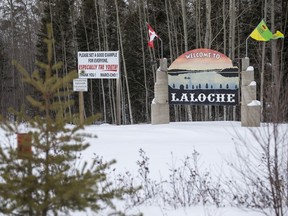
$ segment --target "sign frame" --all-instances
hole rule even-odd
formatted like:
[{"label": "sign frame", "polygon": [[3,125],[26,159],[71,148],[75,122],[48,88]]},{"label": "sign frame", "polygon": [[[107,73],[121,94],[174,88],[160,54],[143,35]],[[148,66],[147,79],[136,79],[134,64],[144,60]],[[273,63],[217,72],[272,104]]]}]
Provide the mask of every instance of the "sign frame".
[{"label": "sign frame", "polygon": [[186,52],[177,58],[170,66],[168,70],[168,84],[169,104],[179,104],[202,105],[232,105],[234,106],[239,104],[239,69],[232,64],[232,60],[223,54],[211,49],[195,49]]},{"label": "sign frame", "polygon": [[93,79],[118,79],[120,76],[119,51],[79,51],[77,55],[78,57],[78,78]]},{"label": "sign frame", "polygon": [[73,79],[73,91],[76,92],[81,92],[79,91],[87,92],[88,90],[88,80],[86,79],[80,78],[76,78],[78,79]]}]

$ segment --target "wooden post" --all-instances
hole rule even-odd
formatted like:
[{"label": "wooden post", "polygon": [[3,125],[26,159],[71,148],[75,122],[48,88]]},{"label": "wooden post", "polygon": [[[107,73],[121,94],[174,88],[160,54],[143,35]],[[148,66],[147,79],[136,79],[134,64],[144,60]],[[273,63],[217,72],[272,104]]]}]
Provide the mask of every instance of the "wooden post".
[{"label": "wooden post", "polygon": [[82,125],[84,124],[84,98],[83,91],[79,91],[79,124]]},{"label": "wooden post", "polygon": [[116,125],[120,125],[121,123],[121,105],[120,101],[122,100],[120,100],[121,94],[120,95],[121,87],[121,82],[120,75],[119,73],[119,77],[116,81]]},{"label": "wooden post", "polygon": [[[120,125],[121,123],[121,77],[120,64],[120,60],[118,57],[119,76],[116,80],[116,125]],[[119,54],[119,51],[118,52]]]}]

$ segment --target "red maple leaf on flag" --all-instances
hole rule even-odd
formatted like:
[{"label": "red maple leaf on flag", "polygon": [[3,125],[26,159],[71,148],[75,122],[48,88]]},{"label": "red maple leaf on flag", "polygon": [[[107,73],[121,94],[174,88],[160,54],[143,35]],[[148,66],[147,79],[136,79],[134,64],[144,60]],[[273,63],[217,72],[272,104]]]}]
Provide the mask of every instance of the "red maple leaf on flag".
[{"label": "red maple leaf on flag", "polygon": [[147,25],[149,33],[149,38],[148,47],[154,48],[154,45],[153,40],[156,38],[154,37],[160,38],[149,24],[147,22]]}]

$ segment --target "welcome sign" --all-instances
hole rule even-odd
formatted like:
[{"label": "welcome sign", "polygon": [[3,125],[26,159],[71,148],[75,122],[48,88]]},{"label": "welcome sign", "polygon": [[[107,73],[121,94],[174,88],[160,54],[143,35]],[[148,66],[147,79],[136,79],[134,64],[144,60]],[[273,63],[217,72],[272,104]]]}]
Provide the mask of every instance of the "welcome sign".
[{"label": "welcome sign", "polygon": [[170,66],[168,72],[169,104],[187,104],[220,105],[238,105],[238,97],[239,77],[238,68],[233,66],[231,59],[223,54],[211,49],[195,49],[187,52],[178,57]]}]

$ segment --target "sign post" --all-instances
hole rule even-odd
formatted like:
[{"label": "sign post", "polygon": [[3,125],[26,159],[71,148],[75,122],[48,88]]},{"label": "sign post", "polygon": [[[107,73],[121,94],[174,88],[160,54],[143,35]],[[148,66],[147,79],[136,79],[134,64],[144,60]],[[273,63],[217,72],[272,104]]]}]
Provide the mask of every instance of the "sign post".
[{"label": "sign post", "polygon": [[80,125],[83,125],[84,123],[84,98],[83,91],[80,91],[79,94],[79,121]]},{"label": "sign post", "polygon": [[78,91],[79,93],[79,121],[80,125],[83,125],[84,123],[84,99],[83,92],[88,91],[88,80],[86,79],[74,79],[73,82],[73,91]]},{"label": "sign post", "polygon": [[[120,100],[121,96],[120,91],[121,93],[121,85],[120,70],[119,72],[119,76],[116,81],[116,125],[120,125],[121,123],[121,102]],[[120,68],[120,61],[118,58],[118,64]]]}]

